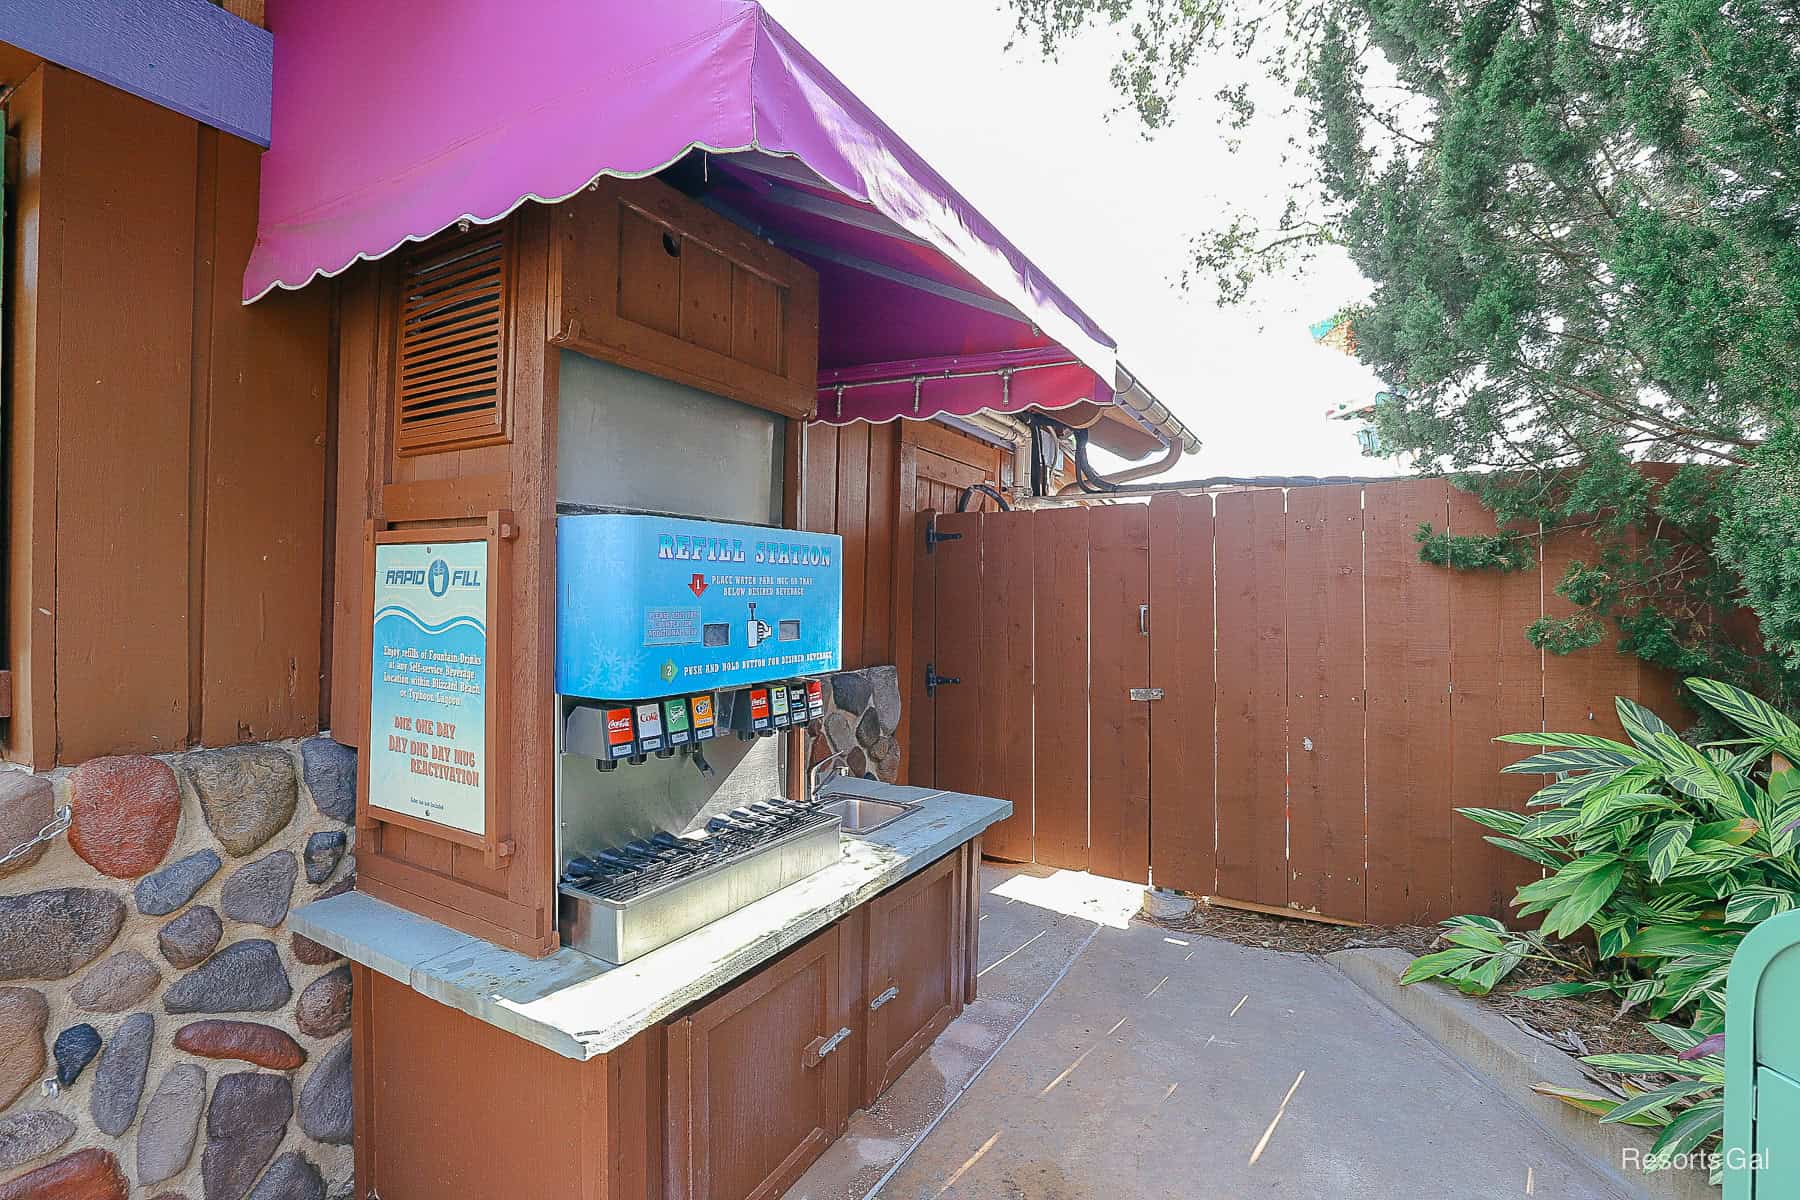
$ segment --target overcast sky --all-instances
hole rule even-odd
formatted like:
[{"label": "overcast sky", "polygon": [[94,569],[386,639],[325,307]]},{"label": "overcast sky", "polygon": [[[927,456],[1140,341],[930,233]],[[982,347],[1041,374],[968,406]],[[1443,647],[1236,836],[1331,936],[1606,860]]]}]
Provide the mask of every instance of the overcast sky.
[{"label": "overcast sky", "polygon": [[1249,307],[1220,308],[1206,282],[1185,293],[1179,282],[1189,243],[1224,207],[1249,204],[1273,216],[1284,201],[1274,138],[1232,155],[1209,110],[1211,86],[1194,87],[1179,125],[1149,141],[1132,114],[1107,117],[1119,102],[1106,77],[1117,45],[1106,32],[1092,34],[1052,64],[1028,44],[1007,52],[1012,17],[993,0],[764,0],[765,6],[1008,235],[1120,343],[1122,360],[1200,436],[1206,446],[1171,474],[1387,474],[1391,464],[1360,456],[1350,424],[1324,418],[1336,402],[1372,398],[1379,383],[1354,360],[1312,343],[1307,326],[1364,295],[1364,284],[1346,260],[1313,263],[1302,276],[1262,286]]}]

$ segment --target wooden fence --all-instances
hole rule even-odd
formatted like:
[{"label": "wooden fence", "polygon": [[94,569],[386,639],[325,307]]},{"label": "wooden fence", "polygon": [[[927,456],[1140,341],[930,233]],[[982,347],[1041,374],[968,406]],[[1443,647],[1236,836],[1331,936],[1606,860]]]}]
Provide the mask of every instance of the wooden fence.
[{"label": "wooden fence", "polygon": [[[1618,736],[1612,697],[1623,694],[1666,708],[1673,681],[1605,644],[1567,657],[1543,656],[1523,635],[1536,616],[1571,611],[1552,587],[1586,543],[1578,533],[1539,541],[1540,569],[1512,574],[1455,572],[1421,563],[1414,534],[1423,522],[1459,534],[1494,533],[1491,515],[1441,480],[1158,497],[1149,504],[937,516],[937,532],[961,537],[919,546],[917,660],[961,682],[915,692],[916,781],[1012,799],[1016,815],[987,836],[987,853],[1242,900],[1373,922],[1428,921],[1467,911],[1500,915],[1531,867],[1491,845],[1454,807],[1523,807],[1531,782],[1498,773],[1524,750],[1492,742],[1498,733],[1548,728]],[[1158,700],[1132,700],[1132,688],[1162,689]]]}]

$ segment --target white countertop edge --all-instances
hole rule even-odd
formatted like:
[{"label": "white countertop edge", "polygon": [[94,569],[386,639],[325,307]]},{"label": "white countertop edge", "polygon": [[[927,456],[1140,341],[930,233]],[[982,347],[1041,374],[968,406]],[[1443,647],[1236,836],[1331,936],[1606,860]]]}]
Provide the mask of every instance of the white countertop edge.
[{"label": "white countertop edge", "polygon": [[866,837],[846,837],[841,861],[624,966],[613,966],[567,948],[533,960],[357,891],[297,907],[290,916],[291,929],[426,996],[570,1059],[586,1060],[618,1048],[634,1036],[800,942],[1011,814],[1011,802],[994,798],[881,784],[864,780],[838,780],[829,791],[920,803],[923,808]]}]

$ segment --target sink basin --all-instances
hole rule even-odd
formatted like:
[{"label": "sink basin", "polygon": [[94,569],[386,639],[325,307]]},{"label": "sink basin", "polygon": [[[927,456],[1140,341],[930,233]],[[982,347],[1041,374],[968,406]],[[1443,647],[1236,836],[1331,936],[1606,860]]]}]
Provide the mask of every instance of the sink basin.
[{"label": "sink basin", "polygon": [[837,814],[841,820],[842,832],[853,835],[864,835],[884,827],[920,808],[918,804],[851,796],[839,796],[820,805],[820,811]]}]

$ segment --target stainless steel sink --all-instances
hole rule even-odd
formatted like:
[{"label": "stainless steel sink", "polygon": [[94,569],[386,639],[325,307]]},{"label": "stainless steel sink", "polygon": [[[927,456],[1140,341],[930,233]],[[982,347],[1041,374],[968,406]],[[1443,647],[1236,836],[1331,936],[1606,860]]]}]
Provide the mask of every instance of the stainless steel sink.
[{"label": "stainless steel sink", "polygon": [[852,796],[840,796],[828,800],[819,806],[821,812],[834,813],[840,817],[842,832],[852,835],[864,835],[880,829],[919,809],[919,804]]}]

